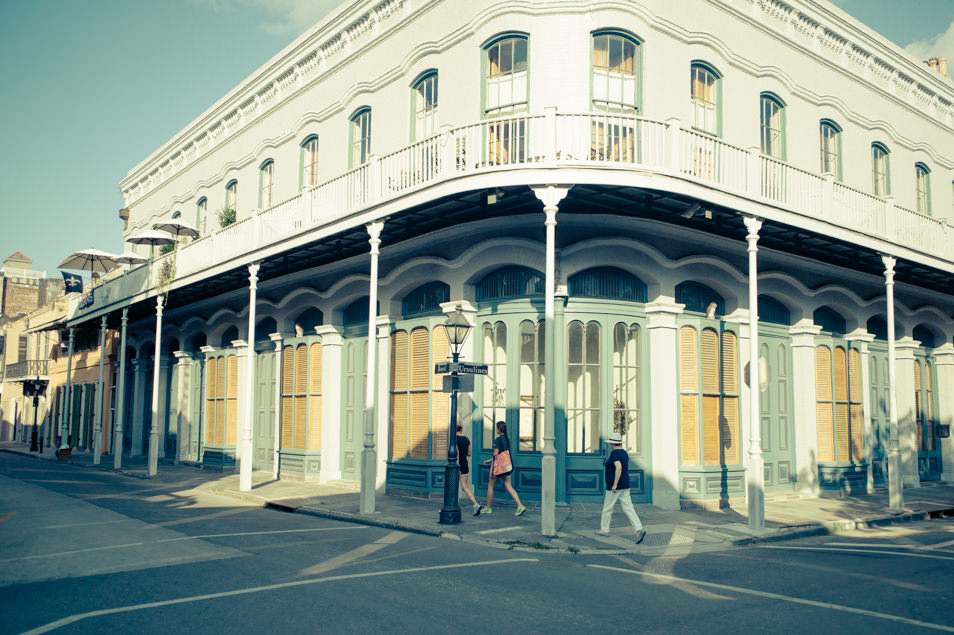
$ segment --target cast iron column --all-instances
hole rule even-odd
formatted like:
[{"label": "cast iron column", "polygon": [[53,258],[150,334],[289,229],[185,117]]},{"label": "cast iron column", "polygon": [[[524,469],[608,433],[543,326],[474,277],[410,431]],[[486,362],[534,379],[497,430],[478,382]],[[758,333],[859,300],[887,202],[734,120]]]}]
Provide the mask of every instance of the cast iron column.
[{"label": "cast iron column", "polygon": [[252,418],[254,383],[254,355],[257,284],[258,279],[259,263],[248,264],[250,297],[249,302],[248,339],[248,349],[246,360],[245,403],[241,438],[242,448],[240,460],[240,480],[239,487],[240,491],[250,491],[252,483]]},{"label": "cast iron column", "polygon": [[96,397],[95,412],[93,460],[94,465],[99,465],[102,448],[102,432],[103,398],[104,368],[106,354],[105,347],[105,339],[107,320],[107,315],[104,314],[101,319],[99,375],[95,393]]},{"label": "cast iron column", "polygon": [[901,473],[897,405],[896,368],[894,297],[893,293],[896,258],[882,254],[882,260],[885,267],[884,275],[886,280],[886,313],[888,348],[889,413],[889,434],[887,463],[889,499],[889,508],[891,512],[900,513],[903,509],[902,477]]},{"label": "cast iron column", "polygon": [[748,493],[748,507],[749,527],[754,530],[763,530],[765,525],[764,490],[764,462],[761,444],[759,390],[759,360],[757,286],[757,244],[762,221],[753,217],[744,217],[744,223],[749,232],[746,237],[748,256],[749,351],[749,385],[750,395],[749,412],[750,426]]},{"label": "cast iron column", "polygon": [[75,327],[69,327],[69,333],[68,356],[67,376],[66,405],[64,411],[65,416],[61,418],[61,427],[60,432],[61,436],[60,443],[57,454],[58,458],[68,458],[70,455],[71,446],[68,439],[72,413],[71,401],[72,397],[71,374],[72,360],[74,345],[74,335]]},{"label": "cast iron column", "polygon": [[366,395],[364,414],[364,435],[360,484],[359,514],[374,514],[376,502],[375,497],[377,462],[377,455],[375,447],[375,421],[376,379],[377,319],[378,265],[379,246],[381,241],[380,236],[383,226],[382,220],[366,224],[366,228],[369,234],[370,256],[368,345]]},{"label": "cast iron column", "polygon": [[126,348],[126,337],[128,317],[128,307],[122,309],[119,360],[117,383],[116,408],[114,413],[115,419],[113,434],[113,468],[117,470],[121,468],[122,464],[123,440],[123,426],[124,412]]},{"label": "cast iron column", "polygon": [[448,437],[447,462],[445,467],[443,505],[439,515],[439,524],[461,524],[461,511],[459,505],[459,485],[460,469],[458,461],[458,453],[456,441],[457,411],[457,383],[459,374],[456,368],[459,358],[459,353],[455,351],[452,355],[453,369],[451,373],[452,389],[450,395],[450,407]]},{"label": "cast iron column", "polygon": [[148,475],[153,476],[158,472],[158,438],[159,414],[158,410],[159,398],[159,382],[161,347],[161,336],[162,316],[164,296],[160,293],[156,298],[156,326],[154,352],[154,359],[151,416],[148,452]]}]

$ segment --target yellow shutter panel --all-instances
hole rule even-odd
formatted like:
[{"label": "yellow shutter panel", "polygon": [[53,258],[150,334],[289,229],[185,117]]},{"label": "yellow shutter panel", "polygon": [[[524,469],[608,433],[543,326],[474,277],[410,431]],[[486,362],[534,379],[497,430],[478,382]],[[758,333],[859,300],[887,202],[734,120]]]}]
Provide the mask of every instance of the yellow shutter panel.
[{"label": "yellow shutter panel", "polygon": [[832,397],[831,380],[831,363],[830,350],[824,346],[817,346],[815,349],[816,392],[816,401],[831,401]]},{"label": "yellow shutter panel", "polygon": [[848,401],[847,363],[845,349],[839,346],[834,349],[834,363],[835,401]]},{"label": "yellow shutter panel", "polygon": [[205,443],[214,443],[214,434],[216,423],[216,413],[215,390],[217,380],[216,377],[216,359],[208,359],[206,365],[207,382],[206,393],[206,420]]},{"label": "yellow shutter panel", "polygon": [[723,458],[725,464],[730,465],[741,464],[740,426],[739,425],[740,401],[739,397],[725,396],[723,400],[722,436]]},{"label": "yellow shutter panel", "polygon": [[935,418],[933,406],[933,393],[932,366],[930,362],[925,362],[925,381],[924,383],[926,391],[924,397],[925,404],[924,405],[925,414],[928,427],[927,434],[927,444],[926,451],[935,451],[935,437],[933,427],[935,422]]},{"label": "yellow shutter panel", "polygon": [[[432,329],[433,343],[433,359],[435,363],[446,361],[450,357],[449,350],[449,346],[445,329],[441,327]],[[432,374],[432,388],[435,390],[443,390],[443,374]]]},{"label": "yellow shutter panel", "polygon": [[698,392],[698,383],[697,366],[698,362],[697,349],[697,336],[696,331],[693,327],[685,326],[680,329],[679,334],[680,389],[683,392]]},{"label": "yellow shutter panel", "polygon": [[226,387],[227,394],[226,405],[226,426],[224,443],[227,445],[236,445],[237,419],[237,410],[238,360],[236,355],[229,355],[227,361],[228,377]]},{"label": "yellow shutter panel", "polygon": [[863,398],[861,375],[861,360],[860,351],[856,349],[850,349],[848,353],[849,416],[850,452],[850,460],[862,460],[864,456],[863,408],[861,403]]},{"label": "yellow shutter panel", "polygon": [[694,394],[684,394],[680,396],[681,402],[681,450],[682,456],[681,461],[682,465],[699,466],[698,417],[698,396]]},{"label": "yellow shutter panel", "polygon": [[[305,394],[307,390],[308,367],[307,348],[306,344],[300,344],[295,348],[294,367],[294,393],[297,395]],[[296,427],[299,422],[296,416]]]},{"label": "yellow shutter panel", "polygon": [[835,425],[836,451],[835,460],[840,461],[849,461],[849,409],[848,404],[842,403],[835,403]]},{"label": "yellow shutter panel", "polygon": [[430,374],[429,359],[429,334],[426,328],[420,327],[415,329],[411,332],[410,339],[410,390],[428,390]]},{"label": "yellow shutter panel", "polygon": [[309,391],[311,395],[322,394],[322,374],[323,347],[321,343],[313,343],[310,347],[309,374]]},{"label": "yellow shutter panel", "polygon": [[322,395],[310,395],[309,401],[308,450],[321,450],[322,426]]},{"label": "yellow shutter panel", "polygon": [[293,448],[293,443],[294,417],[293,402],[294,398],[289,395],[281,397],[281,446],[284,448]]},{"label": "yellow shutter panel", "polygon": [[720,371],[719,356],[720,358],[719,336],[715,329],[707,328],[702,331],[700,351],[701,357],[701,380],[703,393],[716,393],[720,392]]},{"label": "yellow shutter panel", "polygon": [[402,392],[392,394],[391,405],[391,454],[392,458],[405,458],[408,454],[408,400],[407,393]]},{"label": "yellow shutter panel", "polygon": [[288,345],[283,348],[282,355],[282,366],[281,391],[283,395],[290,394],[293,392],[294,370],[294,348]]},{"label": "yellow shutter panel", "polygon": [[392,364],[391,371],[392,391],[402,391],[407,390],[408,384],[408,335],[406,331],[395,331],[391,337],[391,346],[392,350],[391,361]]},{"label": "yellow shutter panel", "polygon": [[410,454],[412,458],[424,459],[428,458],[429,452],[428,441],[429,401],[427,392],[412,392],[410,396]]},{"label": "yellow shutter panel", "polygon": [[702,399],[703,415],[703,465],[717,465],[722,463],[720,436],[720,398],[716,395],[704,395]]},{"label": "yellow shutter panel", "polygon": [[431,437],[432,439],[431,458],[436,459],[445,459],[447,455],[448,444],[449,408],[449,395],[436,390],[431,393],[432,412],[431,425],[432,433]]},{"label": "yellow shutter panel", "polygon": [[722,335],[722,391],[729,394],[738,394],[739,390],[738,351],[738,346],[736,334],[730,331],[725,331]]},{"label": "yellow shutter panel", "polygon": [[227,422],[225,405],[227,372],[226,371],[226,358],[223,356],[217,358],[216,407],[216,427],[214,435],[214,443],[220,444],[224,444],[224,430]]},{"label": "yellow shutter panel", "polygon": [[850,408],[851,460],[859,461],[864,459],[863,426],[863,409],[861,404],[851,404]]},{"label": "yellow shutter panel", "polygon": [[294,418],[293,449],[306,450],[307,412],[307,397],[302,395],[296,395],[293,402],[294,414]]},{"label": "yellow shutter panel", "polygon": [[816,403],[816,410],[817,431],[818,451],[818,461],[834,461],[833,428],[833,416],[831,403]]},{"label": "yellow shutter panel", "polygon": [[918,450],[924,451],[923,414],[922,394],[921,385],[921,366],[919,361],[915,360],[913,364],[914,382],[915,421],[917,428]]}]

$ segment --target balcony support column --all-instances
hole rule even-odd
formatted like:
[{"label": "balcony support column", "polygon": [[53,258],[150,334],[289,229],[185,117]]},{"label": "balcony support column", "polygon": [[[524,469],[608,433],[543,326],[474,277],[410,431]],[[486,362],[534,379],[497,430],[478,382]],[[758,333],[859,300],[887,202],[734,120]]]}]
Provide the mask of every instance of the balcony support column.
[{"label": "balcony support column", "polygon": [[164,298],[164,294],[158,294],[156,298],[156,322],[154,354],[151,414],[149,435],[148,456],[148,475],[153,476],[157,473],[159,434],[159,386],[161,355],[161,340],[162,317]]},{"label": "balcony support column", "polygon": [[556,366],[554,357],[556,336],[554,327],[556,278],[555,253],[555,238],[556,218],[559,203],[565,198],[570,188],[566,186],[547,185],[531,189],[544,206],[546,235],[545,280],[545,336],[544,367],[545,385],[544,438],[541,463],[541,533],[546,536],[556,535],[555,516],[556,490],[556,457],[555,438],[556,434],[555,417],[555,388]]},{"label": "balcony support column", "polygon": [[93,461],[94,465],[99,465],[102,448],[102,434],[103,403],[104,367],[106,354],[105,345],[105,340],[107,320],[107,315],[104,314],[101,319],[100,338],[100,349],[99,372],[95,393],[95,419],[93,457]]},{"label": "balcony support column", "polygon": [[66,405],[64,409],[64,415],[61,419],[60,440],[58,458],[68,458],[70,455],[70,450],[71,446],[68,439],[70,425],[72,413],[72,392],[71,375],[75,336],[75,327],[69,327],[68,354],[68,360],[66,384]]},{"label": "balcony support column", "polygon": [[114,432],[113,433],[113,468],[117,470],[121,468],[122,464],[123,438],[124,405],[126,370],[126,339],[128,315],[128,306],[122,309],[120,341],[119,360],[117,383],[117,389]]},{"label": "balcony support column", "polygon": [[765,528],[764,482],[764,462],[761,444],[760,415],[759,354],[758,323],[757,244],[763,220],[747,216],[743,219],[748,232],[746,237],[748,258],[749,348],[749,371],[748,375],[749,391],[749,471],[747,479],[748,501],[748,519],[750,528],[759,532]]},{"label": "balcony support column", "polygon": [[894,513],[900,513],[903,509],[903,500],[897,404],[895,333],[894,292],[893,293],[896,258],[886,255],[882,255],[882,259],[885,269],[884,273],[886,289],[886,313],[888,348],[889,413],[889,432],[887,464],[889,499],[889,510]]},{"label": "balcony support column", "polygon": [[381,232],[384,225],[383,221],[375,221],[365,225],[369,235],[370,253],[369,304],[368,333],[367,382],[364,414],[364,436],[360,485],[359,514],[374,514],[376,502],[375,494],[377,463],[377,454],[375,446],[375,411],[377,375],[376,368],[377,332],[378,258]]},{"label": "balcony support column", "polygon": [[240,468],[239,491],[250,491],[252,483],[252,468],[253,454],[252,441],[253,397],[255,377],[254,359],[255,351],[255,330],[258,272],[261,264],[256,262],[248,265],[249,279],[249,302],[248,339],[249,345],[246,364],[245,391],[244,399],[245,407],[242,414]]}]

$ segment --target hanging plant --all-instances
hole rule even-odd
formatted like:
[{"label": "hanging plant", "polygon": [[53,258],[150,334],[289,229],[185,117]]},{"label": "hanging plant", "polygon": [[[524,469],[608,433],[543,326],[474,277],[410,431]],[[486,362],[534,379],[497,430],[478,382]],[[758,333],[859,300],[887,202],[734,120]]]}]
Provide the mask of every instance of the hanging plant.
[{"label": "hanging plant", "polygon": [[226,227],[236,222],[236,210],[229,208],[225,208],[218,211],[217,214],[218,220],[221,228]]}]

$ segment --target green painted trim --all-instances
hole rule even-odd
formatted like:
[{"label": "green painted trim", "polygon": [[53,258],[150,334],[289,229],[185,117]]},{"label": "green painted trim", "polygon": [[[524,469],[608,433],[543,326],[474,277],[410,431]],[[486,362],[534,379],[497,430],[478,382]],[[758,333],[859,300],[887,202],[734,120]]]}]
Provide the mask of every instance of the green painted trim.
[{"label": "green painted trim", "polygon": [[[418,141],[416,137],[416,97],[421,83],[433,77],[435,81],[435,88],[438,88],[438,70],[435,68],[430,68],[419,73],[410,85],[409,131],[409,138],[411,143]],[[438,101],[435,105],[435,112],[439,103],[439,92],[438,94]]]},{"label": "green painted trim", "polygon": [[931,218],[932,214],[931,187],[931,171],[925,163],[921,162],[917,162],[915,165],[916,177],[916,197],[917,195],[917,182],[922,171],[924,175],[925,195],[925,215]]},{"label": "green painted trim", "polygon": [[488,52],[491,47],[506,39],[522,39],[526,41],[527,57],[526,83],[527,105],[527,113],[530,109],[530,79],[531,59],[530,38],[529,33],[518,31],[506,31],[495,35],[483,43],[480,48],[481,52],[481,93],[479,119],[482,120],[487,119],[486,87],[488,78]]},{"label": "green painted trim", "polygon": [[634,71],[636,75],[634,102],[637,117],[642,113],[643,85],[643,40],[628,30],[613,28],[604,28],[591,31],[589,42],[590,75],[589,90],[589,102],[593,107],[594,97],[594,70],[593,66],[594,50],[594,38],[603,35],[614,35],[629,41],[635,45],[634,64]]},{"label": "green painted trim", "polygon": [[258,209],[261,210],[263,205],[264,195],[263,187],[264,185],[264,174],[267,168],[271,165],[272,173],[272,186],[274,186],[274,160],[270,159],[265,159],[260,165],[258,171],[259,182],[258,183]]},{"label": "green painted trim", "polygon": [[371,107],[367,106],[361,106],[355,110],[349,118],[348,166],[351,170],[364,164],[355,165],[354,149],[355,133],[358,119],[366,113],[368,117],[368,154],[370,157],[371,151]]},{"label": "green painted trim", "polygon": [[[780,156],[775,158],[781,161],[787,161],[787,107],[785,103],[779,96],[772,92],[768,91],[763,91],[760,95],[759,105],[760,125],[760,132],[765,123],[761,121],[763,110],[763,100],[768,100],[774,103],[778,107],[779,111]],[[771,156],[766,154],[763,148],[762,155]]]},{"label": "green painted trim", "polygon": [[872,176],[874,181],[875,158],[874,153],[876,149],[882,152],[884,157],[885,179],[885,192],[883,196],[890,196],[892,190],[891,185],[890,158],[890,152],[885,144],[878,142],[873,142],[871,146]]},{"label": "green painted trim", "polygon": [[715,77],[716,89],[716,130],[712,131],[706,130],[693,126],[693,129],[722,139],[723,133],[723,83],[724,77],[715,66],[708,62],[700,59],[694,59],[690,64],[690,100],[692,97],[691,91],[692,85],[692,69],[697,68],[703,69],[710,73]]}]

